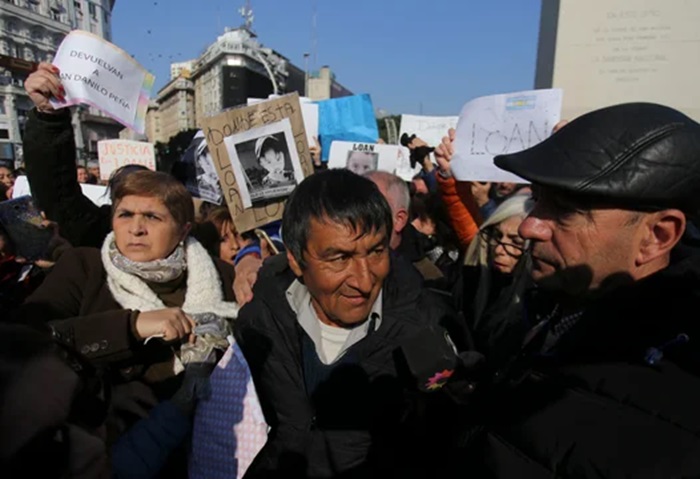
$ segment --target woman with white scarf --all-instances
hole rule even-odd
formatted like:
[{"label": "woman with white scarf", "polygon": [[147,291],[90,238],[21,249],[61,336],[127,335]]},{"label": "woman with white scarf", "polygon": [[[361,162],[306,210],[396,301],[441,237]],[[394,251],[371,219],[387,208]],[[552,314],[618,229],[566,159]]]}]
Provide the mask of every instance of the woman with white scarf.
[{"label": "woman with white scarf", "polygon": [[108,425],[108,444],[137,419],[144,416],[155,403],[171,399],[182,383],[183,371],[188,364],[214,364],[228,346],[229,326],[239,311],[232,291],[233,267],[212,257],[189,233],[195,216],[191,196],[181,184],[167,174],[141,170],[131,174],[113,190],[112,232],[107,237],[101,249],[76,248],[64,253],[47,279],[18,312],[21,321],[48,322],[56,339],[77,351],[93,364],[104,369],[113,390],[113,408]]}]

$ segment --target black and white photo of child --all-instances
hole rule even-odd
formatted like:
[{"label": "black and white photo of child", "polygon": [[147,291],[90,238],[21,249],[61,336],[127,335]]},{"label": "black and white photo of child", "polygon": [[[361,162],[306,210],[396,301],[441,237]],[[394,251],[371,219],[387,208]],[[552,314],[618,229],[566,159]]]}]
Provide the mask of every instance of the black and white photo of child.
[{"label": "black and white photo of child", "polygon": [[245,186],[241,191],[244,203],[246,194],[252,206],[253,203],[286,197],[292,192],[298,183],[298,178],[303,178],[303,174],[294,143],[289,120],[285,119],[279,122],[231,136],[225,139],[233,167],[240,187],[241,179]]},{"label": "black and white photo of child", "polygon": [[[291,163],[284,133],[277,133],[279,134],[262,137],[255,140],[255,156],[257,160],[257,166],[245,169],[249,179],[253,185],[267,187],[273,187],[284,186],[294,184],[294,172]],[[241,150],[244,145],[240,145]]]},{"label": "black and white photo of child", "polygon": [[378,170],[379,153],[375,152],[357,151],[349,151],[347,157],[346,168],[359,175],[362,175],[370,171]]},{"label": "black and white photo of child", "polygon": [[200,129],[194,137],[180,161],[183,165],[181,169],[184,173],[181,179],[192,195],[212,203],[219,204],[223,202],[222,192],[217,172],[211,155],[202,131]]}]

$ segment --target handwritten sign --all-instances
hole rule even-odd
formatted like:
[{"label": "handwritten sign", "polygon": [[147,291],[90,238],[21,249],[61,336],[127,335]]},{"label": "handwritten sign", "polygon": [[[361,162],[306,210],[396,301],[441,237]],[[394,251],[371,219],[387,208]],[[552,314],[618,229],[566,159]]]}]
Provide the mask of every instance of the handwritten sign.
[{"label": "handwritten sign", "polygon": [[[111,200],[106,187],[101,185],[84,184],[80,184],[83,195],[92,201],[95,205],[100,206],[111,204]],[[31,196],[30,186],[26,176],[18,176],[15,183],[13,191],[13,199],[25,196]]]},{"label": "handwritten sign", "polygon": [[[304,176],[312,175],[313,169],[298,94],[294,93],[278,98],[246,107],[234,108],[214,117],[204,118],[203,123],[203,131],[218,174],[223,194],[237,229],[242,232],[248,231],[282,218],[285,199],[275,198],[262,203],[253,204],[251,208],[245,208],[240,188],[227,146],[226,138],[251,130],[260,129],[288,118],[290,123],[294,146]],[[259,137],[264,139],[264,134]]]},{"label": "handwritten sign", "polygon": [[154,145],[150,143],[128,140],[113,139],[115,140],[103,140],[98,142],[98,155],[100,166],[100,173],[101,179],[105,180],[109,179],[114,170],[126,165],[141,165],[155,171],[156,167],[155,158]]},{"label": "handwritten sign", "polygon": [[455,154],[451,162],[452,172],[457,180],[466,181],[521,182],[525,181],[511,173],[499,169],[493,163],[493,159],[496,155],[516,152],[530,148],[550,136],[553,127],[560,119],[563,92],[559,89],[548,89],[496,95],[477,98],[469,102],[463,107],[456,130],[456,136],[454,144]]},{"label": "handwritten sign", "polygon": [[[307,134],[307,141],[311,147],[314,145],[319,135],[319,107],[311,99],[304,97],[300,97],[300,101],[305,130]],[[265,101],[264,99],[248,98],[247,101],[247,105],[250,106]],[[281,96],[272,94],[269,99],[279,98]]]},{"label": "handwritten sign", "polygon": [[379,138],[379,133],[370,95],[364,94],[339,98],[318,102],[319,108],[319,132],[322,144],[322,161],[328,161],[332,141],[346,141],[375,143]]},{"label": "handwritten sign", "polygon": [[410,163],[410,151],[405,147],[393,145],[347,142],[334,141],[331,146],[328,164],[329,168],[346,168],[360,175],[370,171],[379,170],[396,174],[408,181],[414,176],[399,175],[403,171],[399,169],[406,163]]},{"label": "handwritten sign", "polygon": [[414,134],[425,141],[429,146],[434,147],[438,146],[441,142],[443,137],[446,136],[450,128],[456,128],[459,117],[455,116],[432,116],[410,115],[401,115],[400,137],[405,133],[410,136]]},{"label": "handwritten sign", "polygon": [[54,109],[84,103],[99,109],[119,122],[141,134],[145,132],[145,116],[155,78],[126,52],[101,38],[88,32],[76,30],[65,37],[56,54],[53,63],[60,71],[60,78],[66,92],[64,104],[52,99]]}]

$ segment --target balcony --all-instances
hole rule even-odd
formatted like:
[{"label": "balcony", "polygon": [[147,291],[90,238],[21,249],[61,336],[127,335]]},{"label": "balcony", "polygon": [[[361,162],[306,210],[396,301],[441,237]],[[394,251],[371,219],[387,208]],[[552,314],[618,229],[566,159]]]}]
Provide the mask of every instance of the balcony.
[{"label": "balcony", "polygon": [[43,26],[48,29],[65,33],[70,32],[71,28],[70,23],[65,23],[55,20],[49,16],[33,11],[29,8],[22,7],[18,6],[13,3],[4,0],[0,2],[0,12],[3,12],[9,15],[13,15],[21,19],[27,19],[32,22]]}]

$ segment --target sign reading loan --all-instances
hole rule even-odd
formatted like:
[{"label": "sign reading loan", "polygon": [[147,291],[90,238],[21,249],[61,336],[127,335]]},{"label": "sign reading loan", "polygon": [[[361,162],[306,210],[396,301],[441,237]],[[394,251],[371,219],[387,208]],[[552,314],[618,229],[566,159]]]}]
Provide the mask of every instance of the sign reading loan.
[{"label": "sign reading loan", "polygon": [[60,69],[60,79],[66,91],[66,102],[62,103],[52,100],[52,105],[57,108],[83,103],[96,107],[124,125],[143,135],[145,128],[145,114],[155,78],[128,54],[116,46],[90,33],[77,30],[67,35],[58,49],[53,64]]},{"label": "sign reading loan", "polygon": [[641,101],[665,104],[681,111],[696,120],[700,120],[700,90],[696,84],[700,74],[700,35],[697,30],[700,23],[700,1],[638,0],[543,0],[537,69],[536,88],[561,88],[565,91],[562,118],[570,119],[592,110],[618,103]]},{"label": "sign reading loan", "polygon": [[546,139],[560,118],[562,91],[557,89],[520,92],[480,97],[470,101],[463,107],[457,126],[454,144],[455,153],[451,162],[451,169],[456,179],[462,181],[524,182],[520,178],[495,166],[493,160],[495,156],[525,150]]}]

